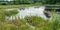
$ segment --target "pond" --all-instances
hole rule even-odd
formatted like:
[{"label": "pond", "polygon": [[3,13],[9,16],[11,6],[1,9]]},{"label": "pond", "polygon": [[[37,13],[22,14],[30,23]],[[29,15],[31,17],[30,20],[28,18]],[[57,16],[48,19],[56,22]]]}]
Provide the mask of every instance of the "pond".
[{"label": "pond", "polygon": [[[45,19],[47,19],[46,15],[44,14],[45,8],[44,6],[34,6],[30,7],[22,8],[18,8],[16,9],[20,12],[18,13],[17,13],[15,17],[16,17],[20,16],[18,17],[23,18],[27,16],[39,16]],[[11,9],[6,9],[9,10],[13,10],[13,8],[9,8]],[[12,20],[12,15],[11,18]],[[15,19],[14,17],[13,19]]]}]

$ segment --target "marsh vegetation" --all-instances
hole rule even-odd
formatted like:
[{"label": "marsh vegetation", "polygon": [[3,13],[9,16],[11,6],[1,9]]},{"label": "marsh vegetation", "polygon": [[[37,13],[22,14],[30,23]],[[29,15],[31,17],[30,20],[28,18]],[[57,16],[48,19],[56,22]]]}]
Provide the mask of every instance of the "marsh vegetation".
[{"label": "marsh vegetation", "polygon": [[[14,18],[13,16],[14,16],[20,12],[18,10],[14,9],[14,10],[9,10],[8,12],[7,10],[4,9],[0,9],[0,30],[60,30],[60,15],[57,12],[54,11],[54,12],[52,12],[52,18],[51,19],[45,19],[41,17],[36,15],[36,16],[26,16],[22,19],[19,16],[18,17],[15,17],[15,19],[13,19]],[[12,16],[12,19],[10,19],[8,18],[7,20],[6,17],[9,17]],[[28,23],[29,25],[25,24]],[[30,27],[33,26],[34,28]],[[31,25],[29,26],[29,25]],[[18,18],[18,19],[17,19]]]}]

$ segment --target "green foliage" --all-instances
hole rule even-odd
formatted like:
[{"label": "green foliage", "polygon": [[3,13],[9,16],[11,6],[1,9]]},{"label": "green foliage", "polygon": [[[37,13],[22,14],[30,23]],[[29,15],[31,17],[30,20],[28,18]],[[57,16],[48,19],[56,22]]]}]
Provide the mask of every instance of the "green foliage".
[{"label": "green foliage", "polygon": [[5,21],[5,18],[6,16],[11,17],[9,16],[16,15],[18,12],[18,10],[12,10],[8,11],[4,10],[0,10],[0,21]]},{"label": "green foliage", "polygon": [[10,16],[15,15],[18,13],[18,10],[9,10],[11,11],[6,11],[5,14],[6,16]]},{"label": "green foliage", "polygon": [[6,2],[1,2],[0,5],[8,5],[8,3]]},{"label": "green foliage", "polygon": [[40,27],[45,25],[45,22],[47,25],[47,20],[44,20],[43,18],[36,16],[33,16],[29,17],[25,17],[26,22],[33,26]]},{"label": "green foliage", "polygon": [[0,2],[1,5],[9,5],[7,4],[11,5],[15,5],[26,4],[32,4],[39,3],[40,4],[41,2],[42,5],[46,4],[50,4],[48,5],[53,4],[59,4],[60,2],[60,0],[15,0],[11,1],[10,2],[8,1],[2,1],[2,3]]},{"label": "green foliage", "polygon": [[0,11],[0,21],[4,21],[5,19],[5,13],[4,15],[5,11],[1,10]]},{"label": "green foliage", "polygon": [[[48,19],[46,20],[40,17],[36,16],[29,16],[31,17],[27,16],[23,19],[20,19],[20,17],[18,17],[18,20],[15,16],[15,20],[7,20],[6,21],[5,16],[9,16],[17,14],[19,12],[16,10],[12,10],[8,11],[2,10],[0,8],[0,30],[60,30],[60,14],[57,13],[59,12],[52,12],[52,19],[50,20]],[[29,23],[30,26],[29,26],[25,23]],[[30,27],[32,26],[36,27],[34,28]]]},{"label": "green foliage", "polygon": [[52,15],[53,13],[53,18],[50,20],[52,20],[51,25],[51,30],[59,30],[60,29],[59,25],[60,27],[60,14],[57,13],[59,12],[53,12]]}]

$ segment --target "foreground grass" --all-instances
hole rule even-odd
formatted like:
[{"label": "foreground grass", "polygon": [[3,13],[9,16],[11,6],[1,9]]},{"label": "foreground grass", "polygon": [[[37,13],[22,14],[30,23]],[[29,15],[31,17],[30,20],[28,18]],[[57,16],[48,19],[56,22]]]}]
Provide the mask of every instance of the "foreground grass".
[{"label": "foreground grass", "polygon": [[18,19],[16,18],[11,20],[7,19],[5,19],[7,15],[7,17],[9,17],[13,15],[13,16],[17,14],[19,12],[16,10],[7,11],[3,10],[0,10],[0,30],[30,30],[34,29],[29,26],[25,24],[27,23],[18,17]]},{"label": "foreground grass", "polygon": [[[0,30],[60,30],[60,15],[55,12],[51,13],[54,15],[52,16],[51,20],[47,19],[46,20],[40,17],[37,16],[30,16],[30,17],[27,16],[27,17],[25,17],[24,19],[20,19],[20,17],[18,17],[18,19],[15,17],[15,19],[9,20],[9,19],[5,19],[5,16],[7,16],[10,17],[11,15],[14,15],[17,14],[18,12],[17,10],[12,10],[12,11],[5,11],[5,10],[0,10]],[[35,28],[32,28],[31,26],[34,26]],[[25,24],[28,23],[29,25]],[[30,25],[30,26],[29,25]]]}]

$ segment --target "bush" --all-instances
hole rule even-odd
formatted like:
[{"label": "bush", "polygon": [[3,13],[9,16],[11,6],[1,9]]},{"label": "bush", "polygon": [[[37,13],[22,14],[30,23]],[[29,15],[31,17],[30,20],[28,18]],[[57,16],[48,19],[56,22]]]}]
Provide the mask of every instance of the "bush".
[{"label": "bush", "polygon": [[6,2],[1,2],[1,5],[8,5],[8,3]]}]

